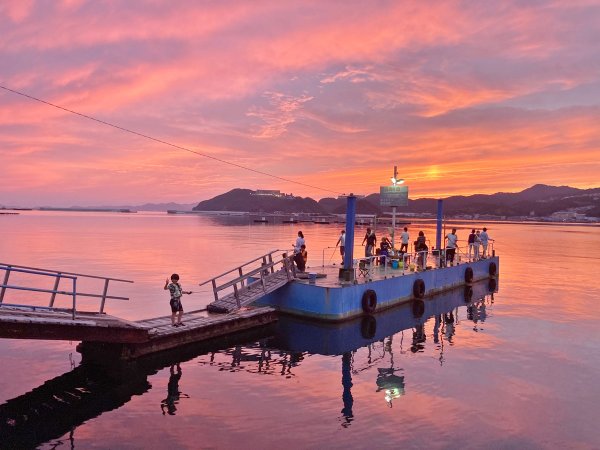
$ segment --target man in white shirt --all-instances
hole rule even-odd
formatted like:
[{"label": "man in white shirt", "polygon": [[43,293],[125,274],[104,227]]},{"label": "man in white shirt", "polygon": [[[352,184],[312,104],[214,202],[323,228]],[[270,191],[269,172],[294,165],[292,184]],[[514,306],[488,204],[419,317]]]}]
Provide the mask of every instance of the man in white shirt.
[{"label": "man in white shirt", "polygon": [[407,252],[408,252],[409,235],[407,227],[404,227],[403,231],[400,236],[401,240],[401,242],[400,253]]},{"label": "man in white shirt", "polygon": [[485,258],[487,257],[487,253],[488,245],[490,240],[494,241],[493,240],[489,238],[486,227],[484,227],[479,235],[479,237],[482,247],[483,250],[482,257]]},{"label": "man in white shirt", "polygon": [[457,242],[456,228],[453,228],[451,233],[446,236],[447,241],[446,248],[446,263],[453,266]]}]

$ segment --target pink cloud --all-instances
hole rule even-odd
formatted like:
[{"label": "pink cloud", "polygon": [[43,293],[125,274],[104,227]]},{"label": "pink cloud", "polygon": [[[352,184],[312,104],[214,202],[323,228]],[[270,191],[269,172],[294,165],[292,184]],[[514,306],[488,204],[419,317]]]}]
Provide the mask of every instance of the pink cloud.
[{"label": "pink cloud", "polygon": [[[0,12],[10,19],[0,23],[0,55],[4,63],[0,83],[71,109],[212,156],[306,183],[342,191],[373,192],[395,162],[402,166],[416,196],[518,189],[537,182],[559,183],[583,187],[598,184],[588,169],[597,162],[598,83],[598,27],[593,26],[600,12],[595,2],[501,3],[472,7],[456,0],[435,6],[419,3],[381,3],[377,9],[364,3],[320,2],[222,2],[200,8],[194,3],[180,3],[177,9],[159,1],[140,7],[134,2],[103,8],[88,2],[66,1],[59,3],[5,2]],[[81,196],[117,196],[123,192],[138,200],[157,201],[188,196],[187,201],[201,200],[238,186],[271,187],[319,197],[328,193],[291,186],[138,137],[0,91],[0,151],[6,171],[21,175],[18,188],[9,189],[11,198],[39,195],[40,183],[58,199],[66,185],[82,187]],[[57,179],[42,174],[42,163],[59,174]],[[95,175],[81,183],[76,174],[91,170]],[[116,186],[113,192],[102,187],[109,177]],[[144,185],[158,186],[150,199]]]}]

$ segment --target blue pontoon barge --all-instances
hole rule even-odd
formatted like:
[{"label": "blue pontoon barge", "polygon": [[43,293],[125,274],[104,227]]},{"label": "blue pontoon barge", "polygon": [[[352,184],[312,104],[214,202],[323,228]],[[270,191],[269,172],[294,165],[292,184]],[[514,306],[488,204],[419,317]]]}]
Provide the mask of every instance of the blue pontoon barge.
[{"label": "blue pontoon barge", "polygon": [[[354,259],[352,246],[346,246],[344,269],[324,268],[324,274],[304,274],[307,278],[297,278],[257,300],[254,304],[271,306],[282,312],[300,316],[328,321],[342,321],[379,311],[404,303],[425,298],[457,287],[464,286],[466,297],[472,292],[472,283],[489,278],[490,285],[496,286],[499,272],[499,259],[492,249],[489,257],[485,258],[463,255],[458,255],[454,265],[447,265],[445,259],[445,249],[399,255],[395,257],[377,257]],[[346,242],[354,243],[354,222],[356,197],[351,194],[348,199],[346,226]],[[437,249],[441,248],[441,200],[438,204],[438,226]]]}]

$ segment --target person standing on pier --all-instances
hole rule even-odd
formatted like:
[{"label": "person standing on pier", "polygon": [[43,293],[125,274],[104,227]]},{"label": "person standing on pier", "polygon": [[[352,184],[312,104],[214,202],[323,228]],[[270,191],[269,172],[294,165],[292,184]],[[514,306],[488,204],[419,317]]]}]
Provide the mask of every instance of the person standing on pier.
[{"label": "person standing on pier", "polygon": [[482,258],[486,258],[488,255],[488,251],[487,253],[489,242],[490,240],[493,241],[493,239],[490,239],[486,227],[485,226],[479,236],[480,241],[482,246]]},{"label": "person standing on pier", "polygon": [[408,230],[407,227],[404,227],[403,231],[400,236],[401,240],[401,244],[399,252],[404,253],[408,252],[409,236]]},{"label": "person standing on pier", "polygon": [[415,242],[415,249],[417,256],[417,265],[419,269],[424,270],[426,269],[427,259],[427,252],[428,250],[427,241],[423,231],[419,231],[417,240]]},{"label": "person standing on pier", "polygon": [[369,258],[373,255],[377,239],[375,233],[371,231],[371,228],[367,228],[367,230],[364,238],[362,244],[364,245],[366,240],[365,255],[365,257]]},{"label": "person standing on pier", "polygon": [[302,231],[298,231],[298,235],[296,241],[294,245],[294,255],[296,255],[300,253],[301,252],[301,248],[305,243],[304,235],[303,235]]},{"label": "person standing on pier", "polygon": [[454,261],[457,244],[456,228],[453,228],[451,233],[446,236],[447,241],[446,248],[446,265],[453,265]]},{"label": "person standing on pier", "polygon": [[475,235],[474,242],[474,259],[479,261],[480,257],[480,247],[481,243],[480,236],[480,232],[481,231],[477,230]]},{"label": "person standing on pier", "polygon": [[168,278],[163,289],[165,290],[169,290],[171,298],[170,300],[170,304],[172,312],[171,318],[172,326],[177,327],[186,325],[182,321],[183,309],[181,299],[182,294],[192,294],[192,291],[183,291],[178,279],[180,278],[178,274],[172,274],[170,278],[170,283]]},{"label": "person standing on pier", "polygon": [[[468,257],[471,261],[475,254],[476,249],[475,251],[476,246],[475,242],[476,236],[475,229],[472,229],[472,230],[468,237]],[[479,245],[477,242],[477,246]]]},{"label": "person standing on pier", "polygon": [[342,259],[342,263],[340,264],[344,264],[345,246],[345,230],[342,230],[339,238],[337,242],[336,243],[336,248],[339,244],[341,257]]}]

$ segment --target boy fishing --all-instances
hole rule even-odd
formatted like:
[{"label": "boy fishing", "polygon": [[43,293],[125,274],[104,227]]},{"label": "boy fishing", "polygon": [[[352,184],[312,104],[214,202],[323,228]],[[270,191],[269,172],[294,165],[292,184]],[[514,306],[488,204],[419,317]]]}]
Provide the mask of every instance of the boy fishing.
[{"label": "boy fishing", "polygon": [[172,274],[170,278],[170,283],[168,278],[163,289],[165,290],[169,290],[171,295],[170,304],[172,312],[171,321],[173,327],[178,327],[186,325],[181,321],[183,313],[183,309],[181,299],[182,294],[192,294],[192,291],[183,291],[181,286],[179,283],[179,274]]}]

